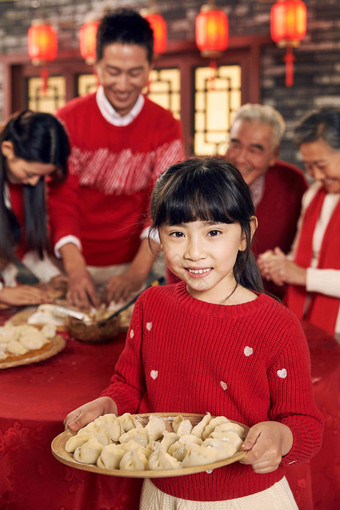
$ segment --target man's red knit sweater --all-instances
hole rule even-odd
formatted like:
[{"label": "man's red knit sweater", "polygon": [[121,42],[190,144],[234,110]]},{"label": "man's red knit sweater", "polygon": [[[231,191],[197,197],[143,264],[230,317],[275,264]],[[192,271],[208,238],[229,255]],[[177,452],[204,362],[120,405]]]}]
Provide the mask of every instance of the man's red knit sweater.
[{"label": "man's red knit sweater", "polygon": [[263,293],[250,303],[228,306],[209,304],[193,298],[187,293],[184,282],[178,284],[154,288],[144,292],[136,304],[127,338],[126,346],[118,362],[110,385],[102,394],[112,397],[117,404],[119,414],[126,412],[187,412],[217,415],[222,415],[250,426],[262,421],[275,420],[290,426],[294,437],[293,447],[276,471],[266,474],[255,474],[251,467],[237,463],[206,473],[180,477],[159,479],[153,481],[163,492],[185,499],[200,501],[233,499],[262,491],[280,480],[284,474],[284,464],[309,460],[321,446],[322,418],[314,403],[310,374],[309,352],[300,322],[282,305]]},{"label": "man's red knit sweater", "polygon": [[141,232],[148,223],[148,210],[151,191],[158,176],[170,166],[183,158],[182,136],[180,123],[167,111],[146,98],[143,108],[137,117],[127,126],[118,127],[109,123],[102,115],[98,107],[95,93],[90,95],[72,100],[58,112],[58,116],[64,123],[69,134],[72,150],[69,162],[70,176],[64,184],[57,186],[51,186],[49,196],[49,210],[54,244],[64,237],[70,235],[77,237],[81,242],[84,257],[88,265],[103,266],[131,262],[138,251]]}]

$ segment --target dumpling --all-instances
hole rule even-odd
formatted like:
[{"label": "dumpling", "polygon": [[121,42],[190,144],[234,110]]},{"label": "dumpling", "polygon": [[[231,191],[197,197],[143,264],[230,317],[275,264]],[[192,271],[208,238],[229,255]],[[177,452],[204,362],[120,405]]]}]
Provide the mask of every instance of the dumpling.
[{"label": "dumpling", "polygon": [[179,461],[182,461],[184,457],[185,453],[185,444],[178,440],[169,447],[168,452],[169,454]]},{"label": "dumpling", "polygon": [[177,441],[178,441],[179,437],[176,433],[172,432],[164,431],[162,441],[161,439],[160,444],[166,452],[168,451],[169,447]]},{"label": "dumpling", "polygon": [[29,350],[17,340],[12,340],[7,343],[7,347],[6,348],[9,353],[16,355],[22,355],[26,354]]},{"label": "dumpling", "polygon": [[240,437],[244,435],[245,429],[240,425],[236,423],[230,422],[226,422],[216,426],[213,432],[214,433],[224,432],[227,431],[232,430],[236,432]]},{"label": "dumpling", "polygon": [[149,470],[164,470],[177,469],[181,468],[181,463],[162,449],[163,448],[159,448],[153,452],[149,458]]},{"label": "dumpling", "polygon": [[215,427],[224,423],[229,423],[229,421],[226,417],[222,416],[218,416],[216,417],[211,419],[208,424],[205,428],[202,434],[202,439],[205,439],[214,431]]},{"label": "dumpling", "polygon": [[120,436],[125,432],[121,423],[115,414],[106,414],[101,416],[100,416],[94,420],[94,423],[104,430],[105,430],[108,436],[111,441],[118,441]]},{"label": "dumpling", "polygon": [[199,438],[198,437],[191,434],[186,434],[179,437],[179,441],[184,444],[185,444],[195,443],[201,445],[203,441]]},{"label": "dumpling", "polygon": [[200,438],[201,438],[203,432],[206,426],[207,426],[211,419],[211,414],[208,412],[200,421],[196,426],[194,426],[191,432],[191,434],[192,434]]},{"label": "dumpling", "polygon": [[122,470],[146,470],[148,466],[148,461],[146,457],[139,449],[134,449],[136,450],[131,450],[125,453],[120,462],[119,467]]},{"label": "dumpling", "polygon": [[182,464],[183,468],[189,467],[209,464],[215,462],[217,459],[217,450],[214,448],[210,448],[198,445],[194,443],[192,443],[185,446],[185,453]]},{"label": "dumpling", "polygon": [[79,462],[89,464],[95,464],[102,451],[103,446],[95,437],[91,437],[91,439],[83,444],[75,450],[74,455],[74,459]]},{"label": "dumpling", "polygon": [[150,415],[149,420],[145,428],[148,432],[150,441],[154,441],[159,439],[163,434],[166,429],[166,426],[164,420],[156,416],[152,415]]},{"label": "dumpling", "polygon": [[103,448],[100,455],[97,460],[97,466],[101,468],[113,469],[117,469],[123,456],[126,454],[127,450],[124,445],[110,444]]},{"label": "dumpling", "polygon": [[232,442],[226,441],[222,439],[217,439],[209,438],[204,441],[202,448],[203,447],[209,450],[210,449],[214,449],[216,452],[216,460],[223,460],[228,458],[235,454],[238,449]]},{"label": "dumpling", "polygon": [[81,432],[83,433],[78,433],[68,439],[65,445],[65,450],[70,453],[72,453],[79,447],[86,442],[92,437],[90,433],[88,432]]},{"label": "dumpling", "polygon": [[149,438],[148,431],[144,428],[138,428],[136,429],[132,429],[129,431],[125,433],[120,436],[119,441],[121,443],[125,443],[131,440],[136,442],[142,446],[146,447],[147,446],[149,442]]},{"label": "dumpling", "polygon": [[218,439],[222,441],[228,442],[234,445],[237,451],[239,449],[243,442],[242,438],[234,431],[230,430],[231,431],[221,432],[216,432],[214,431],[209,438],[204,441],[208,441],[211,437],[213,439]]},{"label": "dumpling", "polygon": [[104,429],[94,422],[90,422],[90,423],[81,429],[80,430],[84,432],[88,432],[94,437],[104,446],[105,446],[111,442],[107,433]]},{"label": "dumpling", "polygon": [[41,332],[45,337],[50,338],[50,339],[55,337],[56,333],[56,325],[52,324],[47,324],[42,327]]},{"label": "dumpling", "polygon": [[29,350],[40,349],[47,341],[46,337],[45,337],[40,331],[36,330],[32,332],[28,331],[21,334],[19,340],[21,344]]},{"label": "dumpling", "polygon": [[183,416],[179,415],[173,421],[173,422],[172,426],[175,433],[179,436],[186,434],[190,434],[191,431],[193,427],[189,419],[184,419]]},{"label": "dumpling", "polygon": [[127,432],[135,428],[141,428],[143,427],[141,423],[134,417],[129,413],[124,413],[124,414],[118,417],[118,419],[123,428],[123,432]]},{"label": "dumpling", "polygon": [[11,341],[13,340],[17,340],[18,336],[19,336],[18,333],[15,328],[5,327],[0,327],[0,344],[6,344]]}]

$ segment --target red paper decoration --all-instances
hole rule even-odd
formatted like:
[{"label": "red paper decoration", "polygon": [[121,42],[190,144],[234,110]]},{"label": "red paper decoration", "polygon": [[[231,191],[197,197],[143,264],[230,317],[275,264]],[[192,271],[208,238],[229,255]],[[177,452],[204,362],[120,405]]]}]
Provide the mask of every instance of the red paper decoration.
[{"label": "red paper decoration", "polygon": [[196,38],[196,44],[201,52],[202,56],[214,59],[219,58],[227,48],[228,44],[229,29],[228,16],[222,11],[216,10],[212,2],[208,5],[203,5],[200,12],[196,18],[195,32]]},{"label": "red paper decoration", "polygon": [[286,47],[287,49],[285,58],[286,66],[286,86],[290,87],[293,83],[293,63],[295,59],[293,53],[292,48],[297,47],[306,34],[307,18],[307,11],[306,6],[302,0],[279,0],[271,7],[271,22],[270,26],[272,39],[281,47]]},{"label": "red paper decoration", "polygon": [[82,58],[84,58],[87,64],[94,64],[96,60],[96,37],[99,24],[99,21],[91,21],[84,23],[80,29],[79,35],[80,45],[80,51]]},{"label": "red paper decoration", "polygon": [[154,52],[157,54],[161,54],[165,52],[167,43],[167,26],[165,21],[163,17],[157,13],[152,12],[145,14],[144,18],[146,18],[150,24],[153,31],[154,37]]}]

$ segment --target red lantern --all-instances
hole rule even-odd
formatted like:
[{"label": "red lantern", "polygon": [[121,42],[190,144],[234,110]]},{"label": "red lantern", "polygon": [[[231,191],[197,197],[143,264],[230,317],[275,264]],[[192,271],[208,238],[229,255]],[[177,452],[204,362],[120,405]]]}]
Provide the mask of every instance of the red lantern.
[{"label": "red lantern", "polygon": [[167,43],[167,26],[165,21],[163,17],[159,14],[154,12],[149,12],[151,13],[146,13],[144,17],[147,19],[150,24],[153,31],[154,39],[154,52],[157,54],[161,54],[165,52]]},{"label": "red lantern", "polygon": [[80,45],[80,51],[81,55],[85,60],[87,64],[94,64],[96,60],[96,37],[99,24],[99,21],[91,21],[84,23],[80,29],[79,35]]},{"label": "red lantern", "polygon": [[208,5],[203,5],[196,19],[195,33],[197,46],[201,52],[202,56],[215,59],[221,56],[223,52],[227,49],[228,43],[229,28],[227,15],[223,12],[215,9],[213,2]]},{"label": "red lantern", "polygon": [[58,47],[57,32],[53,27],[39,20],[35,20],[28,30],[28,54],[34,65],[42,65],[41,73],[42,85],[42,90],[45,94],[47,87],[48,74],[46,66],[46,62],[52,61],[56,58]]},{"label": "red lantern", "polygon": [[40,64],[47,61],[52,61],[56,58],[58,45],[56,30],[51,26],[36,20],[28,30],[28,54],[34,64]]},{"label": "red lantern", "polygon": [[286,47],[287,50],[285,58],[286,64],[286,86],[291,86],[293,83],[293,63],[295,59],[292,50],[293,47],[297,47],[306,34],[307,16],[307,11],[306,6],[302,0],[279,0],[271,7],[271,38],[281,47]]}]

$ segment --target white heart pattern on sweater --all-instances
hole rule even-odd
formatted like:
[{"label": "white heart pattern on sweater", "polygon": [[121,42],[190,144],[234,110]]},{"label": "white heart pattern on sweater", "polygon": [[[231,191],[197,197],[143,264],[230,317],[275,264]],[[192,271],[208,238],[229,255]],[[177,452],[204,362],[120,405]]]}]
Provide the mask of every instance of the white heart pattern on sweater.
[{"label": "white heart pattern on sweater", "polygon": [[158,371],[156,370],[152,370],[150,373],[152,379],[155,380],[157,379],[158,375]]},{"label": "white heart pattern on sweater", "polygon": [[152,327],[152,322],[148,322],[147,324],[146,322],[146,327],[148,331],[151,331]]},{"label": "white heart pattern on sweater", "polygon": [[130,331],[130,338],[132,339],[134,336],[134,331],[132,328]]},{"label": "white heart pattern on sweater", "polygon": [[250,346],[246,346],[244,350],[245,357],[246,355],[247,357],[253,354],[253,348],[249,347]]},{"label": "white heart pattern on sweater", "polygon": [[223,390],[225,391],[227,389],[227,385],[224,381],[220,381],[220,384]]},{"label": "white heart pattern on sweater", "polygon": [[287,377],[287,371],[284,367],[282,370],[278,370],[277,373],[278,376],[283,379]]}]

